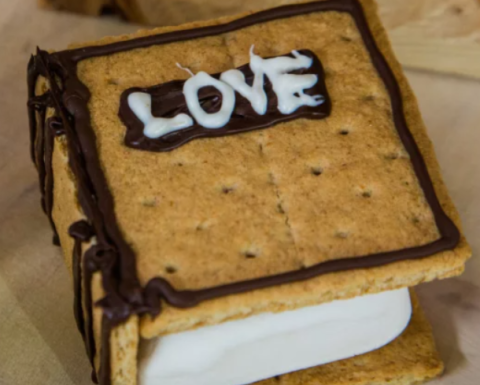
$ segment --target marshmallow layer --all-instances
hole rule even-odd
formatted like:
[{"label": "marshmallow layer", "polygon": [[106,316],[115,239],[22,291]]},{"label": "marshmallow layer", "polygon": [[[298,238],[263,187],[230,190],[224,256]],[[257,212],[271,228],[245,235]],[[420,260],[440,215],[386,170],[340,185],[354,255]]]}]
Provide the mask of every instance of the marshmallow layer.
[{"label": "marshmallow layer", "polygon": [[280,313],[267,313],[229,322],[142,341],[139,356],[139,385],[243,385],[278,375],[347,358],[380,348],[399,336],[409,323],[412,312],[408,288],[323,304]]}]

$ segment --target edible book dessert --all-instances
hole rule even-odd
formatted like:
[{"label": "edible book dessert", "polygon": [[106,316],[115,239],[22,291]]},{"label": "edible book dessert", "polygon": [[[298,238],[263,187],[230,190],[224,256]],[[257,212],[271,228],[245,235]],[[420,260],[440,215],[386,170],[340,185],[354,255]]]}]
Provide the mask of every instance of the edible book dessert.
[{"label": "edible book dessert", "polygon": [[180,1],[176,0],[38,0],[39,6],[94,16],[109,14],[116,14],[129,21],[137,23],[155,25],[177,25],[183,23],[237,14],[243,12],[255,11],[259,9],[294,3],[295,0],[186,0]]},{"label": "edible book dessert", "polygon": [[414,97],[391,50],[371,0],[328,0],[294,4],[229,18],[108,38],[55,53],[39,50],[29,63],[29,110],[33,159],[39,173],[43,204],[74,280],[76,319],[94,370],[92,376],[102,384],[238,385],[256,382],[313,385],[419,384],[434,377],[443,371],[428,325],[410,287],[429,280],[460,275],[471,252],[460,231],[459,218],[445,188]]}]

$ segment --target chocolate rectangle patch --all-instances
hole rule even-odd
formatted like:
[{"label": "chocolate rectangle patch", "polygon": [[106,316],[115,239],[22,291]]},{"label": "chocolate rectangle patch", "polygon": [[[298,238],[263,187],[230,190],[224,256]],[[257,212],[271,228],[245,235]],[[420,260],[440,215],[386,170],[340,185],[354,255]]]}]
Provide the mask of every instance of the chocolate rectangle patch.
[{"label": "chocolate rectangle patch", "polygon": [[289,54],[265,59],[253,54],[253,46],[250,55],[252,61],[238,68],[211,75],[204,72],[192,74],[189,80],[177,80],[147,88],[131,88],[124,91],[121,97],[119,116],[127,128],[125,142],[127,146],[138,149],[157,152],[170,151],[194,139],[230,135],[270,127],[276,124],[299,118],[320,119],[327,117],[331,110],[331,104],[325,84],[323,67],[319,59],[312,51],[306,50],[293,51]]}]

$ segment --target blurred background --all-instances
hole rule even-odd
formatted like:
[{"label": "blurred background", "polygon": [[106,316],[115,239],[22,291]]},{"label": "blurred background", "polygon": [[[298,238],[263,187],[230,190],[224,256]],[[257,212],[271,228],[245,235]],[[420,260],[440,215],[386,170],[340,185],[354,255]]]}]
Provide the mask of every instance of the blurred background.
[{"label": "blurred background", "polygon": [[[274,0],[42,0],[0,0],[0,385],[36,384],[61,385],[90,385],[90,368],[73,318],[71,281],[58,248],[51,245],[51,230],[40,208],[37,176],[28,154],[29,143],[26,108],[26,67],[29,57],[37,47],[56,50],[63,49],[73,42],[94,40],[104,36],[130,33],[152,25],[171,25],[222,16],[293,1]],[[464,230],[475,254],[480,252],[480,134],[480,0],[378,0],[380,14],[389,33],[395,51],[419,100],[421,110],[436,150],[446,183],[463,220]],[[418,290],[424,307],[433,326],[441,354],[447,366],[446,376],[431,385],[478,385],[480,375],[480,261],[474,257],[468,264],[466,273],[459,278],[422,285]]]}]

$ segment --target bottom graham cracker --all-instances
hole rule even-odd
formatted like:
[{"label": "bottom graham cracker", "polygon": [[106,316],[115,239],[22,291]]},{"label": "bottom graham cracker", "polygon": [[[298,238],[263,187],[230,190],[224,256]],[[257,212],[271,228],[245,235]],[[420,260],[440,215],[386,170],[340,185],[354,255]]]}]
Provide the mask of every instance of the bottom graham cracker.
[{"label": "bottom graham cracker", "polygon": [[436,348],[432,333],[431,327],[421,308],[415,293],[411,290],[413,314],[410,324],[400,336],[389,344],[377,350],[351,358],[312,368],[279,376],[253,384],[256,385],[367,385],[413,385],[422,384],[435,378],[442,374],[444,367]]}]

